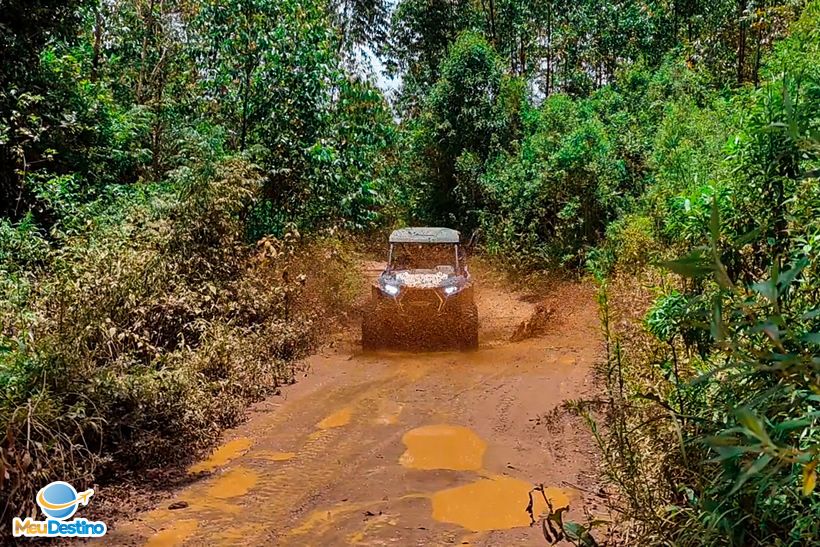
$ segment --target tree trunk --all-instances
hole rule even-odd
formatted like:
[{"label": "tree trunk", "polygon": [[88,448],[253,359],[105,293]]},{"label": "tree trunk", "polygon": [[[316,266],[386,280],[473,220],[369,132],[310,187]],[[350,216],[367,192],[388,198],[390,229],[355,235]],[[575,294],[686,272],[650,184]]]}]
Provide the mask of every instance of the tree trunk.
[{"label": "tree trunk", "polygon": [[550,0],[547,5],[547,44],[546,61],[547,65],[546,76],[546,96],[549,97],[551,93],[552,77],[552,4]]},{"label": "tree trunk", "polygon": [[737,3],[738,40],[737,45],[737,82],[740,86],[744,81],[745,52],[746,48],[746,24],[743,18],[746,7],[746,0],[738,0]]},{"label": "tree trunk", "polygon": [[249,108],[251,89],[251,81],[254,68],[254,64],[249,61],[246,65],[245,70],[242,93],[242,112],[240,134],[240,150],[245,150],[247,141]]},{"label": "tree trunk", "polygon": [[138,105],[144,103],[143,95],[145,86],[147,54],[149,45],[149,36],[154,32],[154,0],[149,0],[147,15],[142,13],[142,2],[137,2],[137,8],[138,14],[142,19],[144,24],[143,37],[140,56],[140,64],[135,95],[135,101]]},{"label": "tree trunk", "polygon": [[495,19],[495,5],[494,0],[489,0],[490,29],[491,33],[491,41],[493,45],[497,47],[497,41]]},{"label": "tree trunk", "polygon": [[95,23],[94,32],[93,53],[90,80],[95,83],[98,81],[101,43],[103,20],[99,4],[95,9]]}]

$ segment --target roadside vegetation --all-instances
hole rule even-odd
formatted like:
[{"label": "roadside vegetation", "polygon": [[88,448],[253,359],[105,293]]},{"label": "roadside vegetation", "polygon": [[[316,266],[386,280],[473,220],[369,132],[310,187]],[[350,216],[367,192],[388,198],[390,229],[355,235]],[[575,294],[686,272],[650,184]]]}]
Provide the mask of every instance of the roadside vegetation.
[{"label": "roadside vegetation", "polygon": [[[376,157],[389,141],[393,123],[385,102],[369,83],[348,76],[337,51],[335,24],[321,6],[293,2],[120,2],[17,2],[3,7],[0,112],[0,377],[0,422],[4,426],[0,458],[2,519],[33,513],[35,492],[48,480],[61,479],[80,484],[113,479],[122,470],[174,465],[214,440],[222,429],[238,423],[247,404],[293,380],[295,361],[315,348],[333,315],[345,311],[358,289],[358,268],[343,234],[372,226],[376,215],[372,186],[380,182]],[[387,121],[377,132],[369,124]]]},{"label": "roadside vegetation", "polygon": [[[402,33],[396,59],[408,72],[399,104],[406,109],[399,170],[408,217],[478,229],[484,251],[521,274],[546,268],[590,273],[598,279],[607,350],[605,413],[583,403],[603,451],[602,470],[610,485],[621,537],[626,544],[697,545],[809,545],[818,541],[816,474],[818,451],[818,306],[817,265],[820,147],[820,10],[818,2],[683,4],[634,3],[486,2],[476,11],[470,3],[451,3],[446,25],[428,33],[419,23],[431,9],[427,3],[404,1],[394,15],[394,31]],[[592,544],[598,522],[566,526],[565,532],[579,544]],[[430,54],[440,36],[449,36],[444,56]]]},{"label": "roadside vegetation", "polygon": [[[0,452],[3,519],[33,511],[33,494],[48,478],[90,483],[114,478],[118,471],[177,463],[240,419],[247,404],[293,379],[293,363],[317,345],[328,317],[347,307],[357,289],[351,241],[400,224],[442,224],[474,236],[481,251],[521,276],[544,269],[592,275],[599,281],[602,323],[607,339],[605,420],[594,422],[621,534],[630,544],[719,545],[805,545],[817,541],[820,504],[817,491],[820,315],[816,272],[820,239],[820,4],[816,1],[619,2],[544,0],[129,0],[11,1],[0,12],[0,410],[5,430]],[[566,530],[582,545],[600,532],[588,523]]]}]

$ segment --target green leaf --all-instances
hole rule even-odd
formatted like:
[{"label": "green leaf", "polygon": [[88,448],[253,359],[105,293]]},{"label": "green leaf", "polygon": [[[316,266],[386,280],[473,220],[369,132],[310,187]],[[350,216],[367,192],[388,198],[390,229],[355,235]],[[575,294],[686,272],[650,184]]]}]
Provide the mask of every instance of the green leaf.
[{"label": "green leaf", "polygon": [[770,322],[767,322],[762,325],[762,331],[773,341],[778,342],[780,339],[780,332],[776,325]]},{"label": "green leaf", "polygon": [[815,332],[811,332],[805,334],[800,337],[800,340],[806,342],[814,344],[820,345],[820,333]]},{"label": "green leaf", "polygon": [[711,447],[718,453],[718,456],[708,461],[711,462],[718,462],[731,459],[735,459],[744,454],[749,452],[749,448],[735,445],[736,446],[715,446]]},{"label": "green leaf", "polygon": [[734,494],[752,477],[764,469],[772,460],[772,456],[768,454],[763,454],[753,462],[738,478],[729,494],[730,496]]},{"label": "green leaf", "polygon": [[797,140],[799,136],[798,132],[797,121],[792,100],[786,83],[784,81],[783,90],[783,98],[785,111],[787,120],[788,133],[792,140]]},{"label": "green leaf", "polygon": [[696,278],[706,277],[715,271],[715,267],[711,260],[705,257],[703,250],[694,250],[687,255],[677,260],[661,262],[660,266],[685,277]]},{"label": "green leaf", "polygon": [[713,303],[711,326],[711,332],[713,339],[719,342],[725,340],[725,328],[722,316],[722,303],[719,295],[715,295]]},{"label": "green leaf", "polygon": [[803,428],[812,424],[812,420],[806,419],[795,419],[791,420],[786,420],[774,425],[774,429],[777,431],[786,431]]},{"label": "green leaf", "polygon": [[782,295],[786,292],[788,288],[795,279],[809,263],[808,258],[806,257],[802,257],[788,270],[780,274],[777,281],[778,294]]},{"label": "green leaf", "polygon": [[769,301],[769,302],[774,304],[777,300],[777,290],[775,281],[770,279],[751,284],[751,288]]},{"label": "green leaf", "polygon": [[566,534],[568,540],[581,547],[597,547],[598,544],[592,536],[587,528],[580,524],[575,522],[568,521],[563,523],[563,529]]},{"label": "green leaf", "polygon": [[756,438],[765,444],[772,445],[771,441],[762,422],[752,411],[745,407],[741,407],[736,410],[736,415],[739,422]]},{"label": "green leaf", "polygon": [[818,307],[801,315],[801,319],[806,320],[812,319],[817,317],[820,316],[820,307]]},{"label": "green leaf", "polygon": [[760,229],[754,229],[739,237],[735,241],[735,246],[742,247],[750,243],[759,237],[760,233]]},{"label": "green leaf", "polygon": [[710,233],[713,250],[715,250],[720,236],[720,214],[717,203],[716,197],[713,197],[711,206],[710,217]]}]

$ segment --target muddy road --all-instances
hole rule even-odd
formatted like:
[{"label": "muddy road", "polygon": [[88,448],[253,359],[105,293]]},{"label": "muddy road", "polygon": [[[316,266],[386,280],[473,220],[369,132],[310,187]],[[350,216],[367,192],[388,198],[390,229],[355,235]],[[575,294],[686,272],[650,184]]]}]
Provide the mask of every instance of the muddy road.
[{"label": "muddy road", "polygon": [[[353,325],[321,353],[308,359],[309,372],[281,394],[253,406],[247,423],[227,433],[211,457],[190,468],[198,477],[155,509],[113,525],[106,543],[118,545],[459,545],[547,545],[538,527],[532,527],[525,509],[532,484],[543,483],[554,506],[570,505],[570,516],[581,517],[583,509],[596,514],[594,444],[579,419],[558,413],[544,419],[564,402],[594,395],[593,366],[601,357],[601,341],[592,287],[560,282],[541,295],[508,292],[501,283],[479,275],[477,299],[481,320],[480,350],[470,353],[362,353],[358,345],[358,327]],[[521,340],[520,324],[534,317],[545,322],[546,332]],[[377,265],[368,265],[366,275],[375,276]]]}]

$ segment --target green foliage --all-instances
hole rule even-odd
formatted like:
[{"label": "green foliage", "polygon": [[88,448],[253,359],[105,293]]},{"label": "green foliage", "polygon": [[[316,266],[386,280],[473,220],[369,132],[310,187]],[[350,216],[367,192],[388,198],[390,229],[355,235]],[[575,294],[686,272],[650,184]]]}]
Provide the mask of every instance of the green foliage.
[{"label": "green foliage", "polygon": [[618,210],[622,185],[625,180],[625,165],[616,155],[609,133],[589,102],[576,102],[563,95],[553,95],[538,109],[530,108],[523,113],[525,136],[517,154],[498,158],[482,180],[491,204],[483,213],[482,219],[488,247],[491,253],[518,260],[522,268],[553,266],[580,266],[587,247],[595,243],[602,234],[607,222]]},{"label": "green foliage", "polygon": [[[340,19],[324,1],[265,1],[209,2],[118,0],[110,2],[6,2],[0,12],[0,225],[0,417],[5,425],[0,455],[3,514],[29,514],[34,492],[48,479],[72,477],[79,482],[108,479],[122,469],[168,464],[183,459],[241,418],[246,404],[292,379],[293,361],[315,346],[324,309],[348,306],[352,266],[338,237],[339,230],[365,230],[381,222],[389,188],[383,158],[394,142],[394,118],[379,90],[344,68],[353,44],[377,38],[377,29],[364,29],[366,22],[386,19],[381,2],[357,2],[355,19]],[[326,272],[323,287],[301,272]]]},{"label": "green foliage", "polygon": [[[182,167],[173,173],[172,183],[93,211],[93,226],[77,232],[57,230],[52,236],[56,244],[52,249],[38,236],[29,219],[17,225],[2,224],[0,290],[15,295],[0,306],[0,414],[3,418],[5,440],[0,452],[7,475],[3,503],[8,513],[27,512],[35,491],[45,480],[68,476],[83,480],[116,472],[119,468],[159,465],[187,457],[192,447],[210,442],[221,429],[238,422],[247,403],[292,380],[292,361],[311,349],[317,338],[317,314],[326,306],[319,291],[304,294],[305,280],[299,273],[316,270],[314,253],[323,252],[321,245],[303,253],[297,239],[267,240],[260,255],[245,242],[244,214],[258,197],[262,182],[256,169],[243,160],[229,159],[212,166]],[[321,269],[341,285],[351,269],[336,250],[323,260]]]},{"label": "green foliage", "polygon": [[385,44],[389,30],[389,24],[391,5],[387,0],[330,0],[329,5],[329,10],[335,17],[338,30],[340,47],[353,54],[358,47],[367,46],[376,49]]},{"label": "green foliage", "polygon": [[447,56],[449,48],[461,32],[473,28],[476,17],[472,2],[465,0],[458,0],[450,2],[433,2],[426,0],[403,0],[398,2],[392,17],[389,41],[385,47],[389,62],[394,72],[400,72],[405,80],[403,98],[404,108],[410,111],[417,111],[421,105],[422,99],[439,77],[439,66]]},{"label": "green foliage", "polygon": [[[621,406],[613,423],[613,431],[630,431],[627,443],[616,435],[602,442],[611,452],[608,467],[629,500],[627,505],[650,542],[683,545],[807,545],[817,541],[816,461],[818,456],[817,417],[817,310],[818,166],[820,151],[817,129],[820,100],[818,4],[813,1],[761,71],[767,78],[759,88],[740,91],[727,99],[716,97],[700,105],[678,99],[664,114],[651,158],[654,180],[637,206],[653,220],[655,247],[668,249],[654,260],[684,279],[665,279],[658,298],[648,306],[642,333],[620,328],[610,335],[618,350],[613,356],[612,394]],[[622,229],[611,232],[613,252],[617,257],[630,235]],[[669,418],[644,421],[662,409]],[[671,449],[661,439],[678,444]],[[651,493],[644,484],[657,485]]]},{"label": "green foliage", "polygon": [[606,235],[607,239],[613,243],[613,251],[620,265],[625,269],[635,270],[652,261],[660,252],[656,241],[656,236],[652,219],[647,216],[635,214],[628,214],[608,224]]}]

